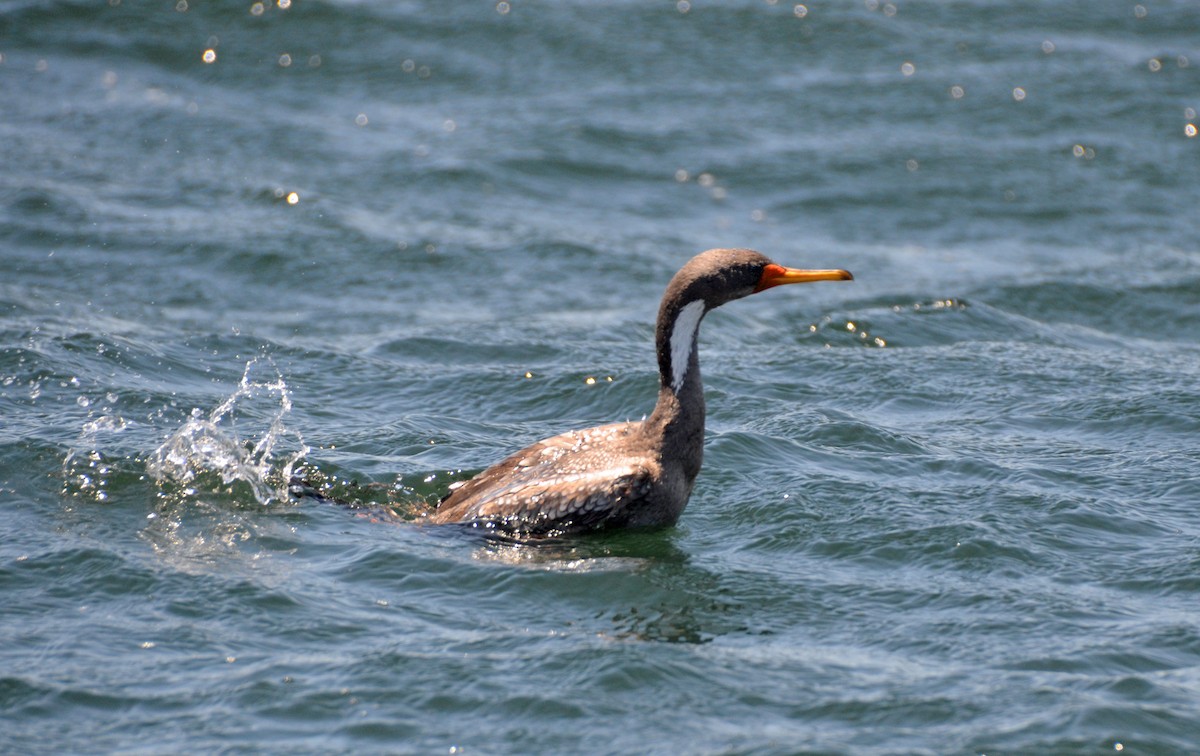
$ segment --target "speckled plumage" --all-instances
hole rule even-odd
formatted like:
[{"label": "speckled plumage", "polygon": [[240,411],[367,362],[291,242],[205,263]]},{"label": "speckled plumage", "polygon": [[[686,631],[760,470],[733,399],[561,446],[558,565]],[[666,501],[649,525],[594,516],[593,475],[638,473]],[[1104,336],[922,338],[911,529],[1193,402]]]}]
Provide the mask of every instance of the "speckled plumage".
[{"label": "speckled plumage", "polygon": [[[844,271],[801,271],[782,268],[755,251],[718,248],[693,257],[671,280],[663,297],[657,321],[656,344],[660,377],[659,397],[653,413],[643,421],[611,424],[560,434],[529,446],[452,488],[429,519],[433,523],[470,523],[511,534],[528,535],[558,534],[613,527],[661,526],[675,523],[685,507],[702,462],[705,408],[698,361],[697,332],[704,313],[726,302],[780,284],[816,280],[846,280],[852,277]],[[671,364],[686,358],[686,368]]]},{"label": "speckled plumage", "polygon": [[485,521],[503,530],[527,532],[572,531],[626,523],[638,513],[629,506],[645,500],[662,470],[644,436],[642,423],[619,423],[570,432],[538,442],[505,459],[453,490],[441,504],[435,517],[439,521]]}]

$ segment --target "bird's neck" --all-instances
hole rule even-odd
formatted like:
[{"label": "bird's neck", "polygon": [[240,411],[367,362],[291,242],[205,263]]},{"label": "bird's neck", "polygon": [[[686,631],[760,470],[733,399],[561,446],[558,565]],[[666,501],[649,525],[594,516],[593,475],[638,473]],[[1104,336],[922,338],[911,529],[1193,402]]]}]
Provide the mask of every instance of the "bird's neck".
[{"label": "bird's neck", "polygon": [[647,422],[661,434],[663,448],[683,464],[683,471],[690,480],[697,474],[702,459],[705,416],[705,405],[698,359],[697,339],[700,322],[706,310],[703,300],[697,300],[676,309],[667,307],[661,312],[656,341],[660,376],[660,390],[656,407]]}]

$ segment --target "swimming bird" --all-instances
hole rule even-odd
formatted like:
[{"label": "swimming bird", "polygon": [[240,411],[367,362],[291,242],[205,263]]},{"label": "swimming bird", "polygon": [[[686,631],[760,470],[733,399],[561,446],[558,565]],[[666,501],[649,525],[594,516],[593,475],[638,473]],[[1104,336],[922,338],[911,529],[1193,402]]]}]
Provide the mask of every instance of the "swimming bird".
[{"label": "swimming bird", "polygon": [[615,423],[556,435],[520,450],[466,481],[456,484],[427,519],[433,523],[466,523],[502,533],[523,536],[557,535],[605,528],[666,526],[676,523],[688,501],[703,458],[705,404],[699,368],[697,341],[699,325],[707,312],[730,301],[780,285],[829,280],[853,280],[846,270],[804,270],[780,266],[760,253],[746,249],[713,249],[691,258],[670,281],[661,302],[656,325],[656,345],[660,384],[657,402],[651,414],[641,421]]}]

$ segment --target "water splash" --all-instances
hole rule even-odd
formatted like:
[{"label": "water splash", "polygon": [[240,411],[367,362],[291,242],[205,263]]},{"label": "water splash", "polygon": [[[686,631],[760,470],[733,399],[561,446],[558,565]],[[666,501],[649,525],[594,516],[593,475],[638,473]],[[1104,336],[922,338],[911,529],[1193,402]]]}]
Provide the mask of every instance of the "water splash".
[{"label": "water splash", "polygon": [[[101,451],[101,436],[109,439],[130,427],[131,423],[115,412],[109,413],[106,406],[106,413],[93,417],[82,426],[79,439],[64,458],[62,467],[64,495],[104,502],[109,498],[108,488],[111,478],[119,472],[119,464],[114,462],[112,455]],[[115,402],[115,396],[109,401]],[[85,405],[77,400],[77,404]]]},{"label": "water splash", "polygon": [[[214,474],[226,488],[239,482],[248,486],[259,503],[263,505],[288,499],[287,485],[295,467],[309,451],[300,433],[287,427],[284,421],[292,408],[290,392],[280,372],[269,360],[263,360],[275,375],[273,380],[257,380],[252,377],[257,371],[260,359],[248,361],[237,389],[207,415],[200,409],[193,409],[190,417],[155,450],[147,462],[147,470],[160,486],[181,485],[187,494],[195,493],[196,484]],[[251,414],[253,403],[264,398],[268,400],[269,427],[256,437],[242,439],[237,422],[238,415]]]}]

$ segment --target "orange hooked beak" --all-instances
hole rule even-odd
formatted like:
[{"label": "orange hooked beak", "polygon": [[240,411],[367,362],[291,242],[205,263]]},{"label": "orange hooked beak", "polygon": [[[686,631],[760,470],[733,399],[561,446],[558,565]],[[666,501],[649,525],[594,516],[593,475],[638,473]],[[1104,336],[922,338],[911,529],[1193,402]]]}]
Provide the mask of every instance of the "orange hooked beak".
[{"label": "orange hooked beak", "polygon": [[853,280],[853,275],[848,271],[839,269],[817,270],[812,270],[789,268],[772,263],[765,266],[755,290],[756,293],[775,286],[789,284],[831,280]]}]

